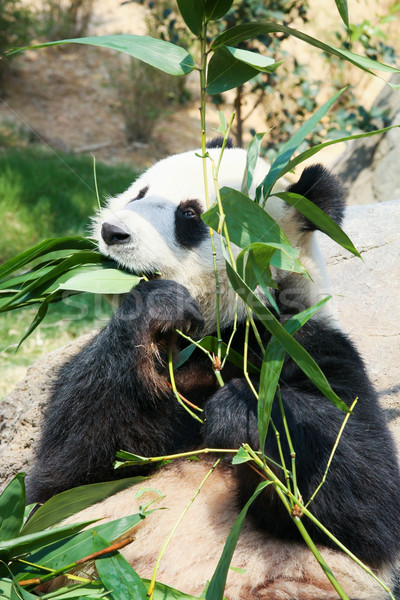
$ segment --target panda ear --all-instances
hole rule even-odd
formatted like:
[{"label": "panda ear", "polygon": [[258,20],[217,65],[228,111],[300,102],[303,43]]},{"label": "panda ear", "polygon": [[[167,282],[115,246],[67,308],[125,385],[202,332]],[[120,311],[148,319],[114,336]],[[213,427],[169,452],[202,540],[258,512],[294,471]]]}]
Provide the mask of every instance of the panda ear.
[{"label": "panda ear", "polygon": [[[206,143],[206,148],[209,149],[218,148],[222,148],[223,140],[224,139],[221,135],[217,137],[210,140]],[[232,139],[229,137],[226,142],[225,148],[233,148],[233,146]]]},{"label": "panda ear", "polygon": [[[287,188],[287,191],[301,195],[305,197],[316,205],[326,213],[339,225],[342,223],[344,214],[345,202],[343,185],[337,177],[320,164],[316,164],[306,168],[303,172],[298,182],[291,185]],[[300,213],[297,212],[298,217],[305,231],[312,231],[318,229],[315,225]]]}]

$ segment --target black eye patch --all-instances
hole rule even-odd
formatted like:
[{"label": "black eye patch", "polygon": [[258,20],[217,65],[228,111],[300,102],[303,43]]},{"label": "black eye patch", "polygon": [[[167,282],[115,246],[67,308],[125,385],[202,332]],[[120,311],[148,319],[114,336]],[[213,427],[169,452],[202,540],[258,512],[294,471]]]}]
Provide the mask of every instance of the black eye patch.
[{"label": "black eye patch", "polygon": [[175,236],[178,243],[183,246],[189,249],[198,246],[208,235],[207,227],[201,218],[202,209],[198,200],[188,200],[180,203],[175,212]]}]

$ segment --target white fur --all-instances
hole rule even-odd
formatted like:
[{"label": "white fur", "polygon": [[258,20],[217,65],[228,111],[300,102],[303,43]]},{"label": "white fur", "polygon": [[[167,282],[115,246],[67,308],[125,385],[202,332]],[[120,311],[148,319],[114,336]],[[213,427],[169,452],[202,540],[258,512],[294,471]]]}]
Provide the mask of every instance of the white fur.
[{"label": "white fur", "polygon": [[[159,272],[164,279],[172,279],[186,286],[199,304],[206,322],[205,335],[216,330],[215,280],[210,237],[193,249],[184,248],[176,241],[174,233],[174,212],[180,202],[195,199],[201,204],[203,210],[207,210],[202,161],[199,150],[175,155],[160,161],[149,169],[122,194],[109,200],[107,206],[95,220],[93,226],[93,235],[99,242],[100,251],[136,273],[146,273]],[[326,295],[328,288],[321,265],[322,259],[313,232],[301,232],[294,217],[294,209],[276,197],[271,197],[267,204],[267,211],[282,227],[293,246],[300,249],[301,258],[313,281],[297,276],[290,276],[298,298],[304,308],[320,300],[322,295]],[[241,149],[226,149],[221,162],[218,180],[219,187],[227,186],[240,190],[246,163],[246,152]],[[235,306],[235,295],[228,282],[219,236],[215,234],[215,240],[220,288],[220,316],[222,325],[228,325],[233,321]],[[100,231],[103,221],[117,226],[131,235],[131,241],[126,244],[108,246],[101,238]],[[268,165],[259,158],[255,171],[253,184],[249,194],[254,194],[256,186],[262,182],[268,170]],[[216,195],[212,174],[211,160],[207,159],[209,207],[215,202]],[[289,273],[274,269],[274,276],[277,282],[287,280]],[[216,163],[220,154],[220,149],[210,149],[209,154]],[[143,199],[134,200],[143,188],[149,188]],[[239,318],[246,316],[244,306],[239,301]],[[277,182],[276,191],[285,188],[285,182]],[[326,308],[324,316],[331,316]],[[235,255],[239,252],[239,248],[234,247]]]}]

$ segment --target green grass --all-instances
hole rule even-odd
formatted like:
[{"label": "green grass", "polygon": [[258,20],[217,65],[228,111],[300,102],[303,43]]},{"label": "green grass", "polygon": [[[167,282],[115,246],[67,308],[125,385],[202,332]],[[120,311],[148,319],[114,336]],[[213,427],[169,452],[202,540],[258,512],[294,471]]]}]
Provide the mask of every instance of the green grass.
[{"label": "green grass", "polygon": [[[11,148],[0,152],[0,212],[2,224],[2,234],[0,238],[0,263],[19,253],[46,238],[75,234],[85,234],[90,217],[98,207],[94,185],[92,159],[62,154],[59,158],[40,149],[20,148]],[[112,309],[105,299],[98,295],[80,294],[51,306],[43,324],[25,341],[16,353],[16,346],[33,319],[37,308],[14,311],[0,315],[0,398],[10,391],[26,371],[26,367],[45,354],[69,342],[84,333],[103,326],[111,316]],[[137,175],[134,170],[120,165],[115,167],[97,164],[96,169],[100,198],[119,193],[126,189]]]},{"label": "green grass", "polygon": [[[62,154],[55,155],[39,149],[19,148],[11,148],[0,152],[0,212],[3,224],[2,233],[0,237],[0,263],[48,237],[76,234],[86,234],[89,218],[97,209],[93,172],[93,164],[91,158],[73,156]],[[100,198],[119,193],[126,189],[137,175],[134,170],[123,166],[112,167],[98,163],[96,169]]]}]

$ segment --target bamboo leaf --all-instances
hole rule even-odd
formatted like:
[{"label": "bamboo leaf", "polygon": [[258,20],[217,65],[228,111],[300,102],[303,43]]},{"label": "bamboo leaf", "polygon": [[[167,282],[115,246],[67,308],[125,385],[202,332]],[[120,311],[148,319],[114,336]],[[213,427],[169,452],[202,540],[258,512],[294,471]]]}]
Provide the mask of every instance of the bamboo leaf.
[{"label": "bamboo leaf", "polygon": [[163,40],[145,36],[126,34],[121,34],[117,35],[110,35],[69,39],[54,41],[28,47],[16,48],[11,50],[6,54],[11,55],[29,49],[37,49],[45,47],[75,43],[106,48],[127,54],[144,62],[169,74],[177,76],[183,75],[192,71],[195,67],[192,57],[184,48]]},{"label": "bamboo leaf", "polygon": [[106,268],[94,268],[74,275],[72,271],[72,276],[64,282],[59,285],[60,289],[99,294],[120,294],[127,293],[140,282],[142,278],[118,269]]},{"label": "bamboo leaf", "polygon": [[9,540],[18,536],[23,522],[25,509],[25,494],[24,473],[18,473],[0,495],[0,541]]},{"label": "bamboo leaf", "polygon": [[[223,187],[220,191],[223,210],[231,241],[236,245],[242,248],[246,248],[252,244],[263,243],[275,246],[276,250],[271,260],[271,265],[277,268],[306,274],[298,258],[299,251],[291,246],[288,239],[280,227],[265,210],[240,192],[231,188]],[[217,232],[220,220],[218,205],[214,204],[210,209],[202,214],[203,221]]]},{"label": "bamboo leaf", "polygon": [[225,47],[236,60],[244,63],[252,67],[261,72],[271,72],[275,71],[278,66],[283,63],[283,61],[275,62],[273,58],[263,55],[257,52],[236,48],[229,46]]},{"label": "bamboo leaf", "polygon": [[262,482],[257,487],[254,493],[245,505],[236,519],[230,532],[226,542],[221,556],[215,571],[208,587],[205,598],[207,600],[222,600],[226,583],[227,574],[233,555],[248,509],[252,503],[257,497],[271,482]]},{"label": "bamboo leaf", "polygon": [[[272,22],[265,22],[263,23],[248,23],[239,25],[227,30],[216,37],[213,42],[212,48],[216,49],[223,45],[236,45],[247,39],[257,37],[261,35],[280,32],[293,36],[325,52],[339,57],[372,74],[371,69],[389,73],[400,73],[400,69],[378,62],[368,58],[330,45],[290,27]],[[392,87],[397,87],[396,84],[387,83]]]},{"label": "bamboo leaf", "polygon": [[[276,338],[272,337],[268,344],[264,354],[261,370],[260,381],[258,407],[258,425],[260,444],[260,448],[264,448],[269,425],[272,407],[277,387],[283,366],[286,351]],[[284,325],[284,329],[291,335],[292,335],[323,307],[330,298],[330,295],[321,301],[289,319]]]},{"label": "bamboo leaf", "polygon": [[[201,599],[188,594],[182,592],[176,589],[166,585],[160,582],[156,582],[153,594],[153,600],[201,600]],[[143,578],[141,579],[145,584],[147,588],[150,584],[151,580]]]},{"label": "bamboo leaf", "polygon": [[58,295],[56,291],[56,293],[51,294],[43,301],[36,314],[29,327],[23,336],[20,340],[18,344],[18,349],[21,345],[32,333],[40,324],[43,320],[47,313],[48,309],[50,303],[53,302]]},{"label": "bamboo leaf", "polygon": [[39,508],[23,528],[21,533],[25,535],[37,532],[48,528],[85,508],[137,483],[141,482],[147,479],[146,477],[138,476],[135,477],[81,486],[63,492],[54,496]]},{"label": "bamboo leaf", "polygon": [[[275,63],[273,59],[248,51],[225,47],[219,47],[213,54],[209,63],[207,78],[207,92],[212,95],[218,94],[243,84],[257,75],[260,71],[265,72],[273,72],[282,62]],[[254,58],[248,55],[254,55]]]},{"label": "bamboo leaf", "polygon": [[94,240],[78,236],[66,236],[68,237],[56,238],[49,238],[7,261],[0,266],[0,279],[2,279],[11,273],[20,269],[30,262],[37,258],[53,251],[68,249],[93,250],[95,246]]},{"label": "bamboo leaf", "polygon": [[252,458],[246,450],[245,448],[241,447],[240,447],[238,451],[235,455],[232,460],[232,464],[234,465],[241,464],[245,462],[248,462],[252,460]]},{"label": "bamboo leaf", "polygon": [[48,288],[59,276],[63,275],[69,271],[74,267],[83,263],[101,263],[103,259],[101,253],[90,251],[81,251],[81,252],[73,254],[54,266],[54,267],[45,273],[40,275],[29,283],[25,286],[16,294],[11,298],[10,302],[2,307],[2,311],[5,311],[11,304],[15,304],[17,300],[21,299],[30,298],[30,293],[35,291],[42,290],[43,287]]},{"label": "bamboo leaf", "polygon": [[205,14],[205,0],[177,0],[178,7],[182,17],[186,24],[192,32],[197,36],[201,33],[203,21]]},{"label": "bamboo leaf", "polygon": [[[223,17],[230,9],[233,3],[233,0],[205,0],[205,13],[208,20],[217,20]],[[199,0],[194,0],[195,3]]]},{"label": "bamboo leaf", "polygon": [[[147,596],[147,590],[140,577],[133,568],[119,552],[113,555],[109,555],[95,560],[96,569],[103,583],[111,596],[115,600],[145,600]],[[92,551],[96,552],[108,547],[109,543],[100,536],[97,532],[92,531]]]},{"label": "bamboo leaf", "polygon": [[296,132],[282,147],[278,155],[272,164],[268,173],[261,185],[262,187],[264,199],[269,196],[274,185],[279,178],[282,177],[283,172],[293,154],[298,147],[304,140],[307,135],[314,129],[317,124],[337,100],[344,91],[344,89],[340,90],[314,113]]},{"label": "bamboo leaf", "polygon": [[[233,243],[242,248],[244,248],[255,242],[274,243],[288,247],[288,252],[294,255],[296,251],[290,247],[290,243],[283,231],[268,213],[249,198],[237,190],[223,186],[220,191],[222,205],[230,237]],[[210,209],[202,214],[202,219],[207,225],[217,231],[220,217],[217,204],[214,204]]]},{"label": "bamboo leaf", "polygon": [[359,253],[347,235],[335,221],[311,201],[301,195],[289,192],[283,192],[274,194],[292,206],[318,227],[322,231],[337,243],[355,255],[361,258]]},{"label": "bamboo leaf", "polygon": [[[91,530],[85,530],[73,536],[45,547],[41,547],[30,554],[28,560],[33,563],[41,565],[50,569],[59,569],[66,565],[71,563],[92,553],[92,537]],[[110,544],[116,539],[130,530],[146,516],[139,513],[101,524],[96,524],[96,531]],[[18,575],[16,575],[18,580],[27,579],[37,575],[29,565],[23,566],[18,564]]]},{"label": "bamboo leaf", "polygon": [[336,5],[343,22],[345,25],[348,30],[349,28],[349,20],[348,9],[347,0],[335,0]]},{"label": "bamboo leaf", "polygon": [[21,554],[34,551],[38,548],[41,548],[55,542],[57,542],[77,533],[95,521],[92,520],[81,523],[62,526],[54,529],[42,531],[27,535],[23,535],[7,540],[0,541],[0,556],[2,560],[7,560],[10,555]]},{"label": "bamboo leaf", "polygon": [[326,147],[336,144],[369,137],[374,135],[383,134],[391,129],[400,127],[400,125],[393,125],[388,127],[376,130],[339,138],[318,144],[307,150],[301,153],[287,163],[280,173],[279,178],[283,176],[288,172],[294,169],[299,164],[311,157]]},{"label": "bamboo leaf", "polygon": [[345,403],[340,399],[332,389],[321,369],[309,354],[286,330],[279,322],[272,313],[250,289],[246,284],[234,270],[229,263],[225,263],[229,279],[234,289],[245,302],[250,306],[266,329],[275,337],[314,385],[338,408],[348,413],[349,410]]},{"label": "bamboo leaf", "polygon": [[241,192],[247,197],[253,181],[254,172],[258,160],[261,143],[264,136],[266,132],[262,132],[254,135],[247,149],[246,158],[246,169],[244,173],[243,178]]}]

